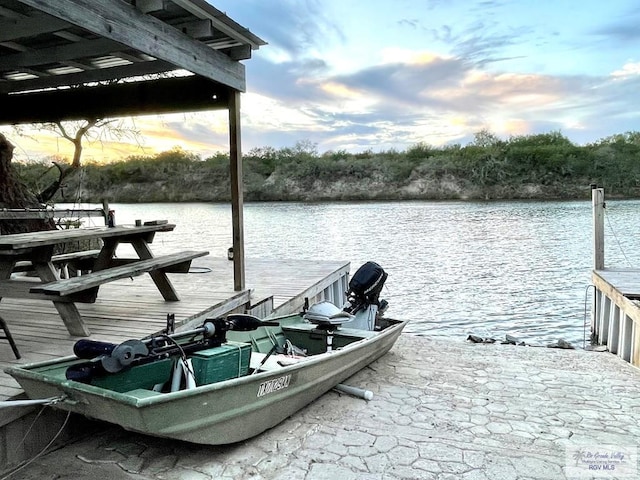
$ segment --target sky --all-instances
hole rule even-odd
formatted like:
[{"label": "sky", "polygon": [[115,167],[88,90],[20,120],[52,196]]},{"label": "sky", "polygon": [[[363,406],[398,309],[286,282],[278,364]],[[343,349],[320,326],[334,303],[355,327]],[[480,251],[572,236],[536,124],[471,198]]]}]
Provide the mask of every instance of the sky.
[{"label": "sky", "polygon": [[[587,144],[617,133],[640,130],[640,2],[633,0],[207,0],[268,43],[246,60],[247,92],[242,95],[242,149],[291,147],[300,141],[316,145],[319,153],[344,150],[350,152],[404,150],[419,143],[437,146],[470,143],[478,131],[487,130],[501,138],[558,131],[577,144]],[[214,153],[228,151],[227,112],[142,117],[130,120],[141,133],[142,147],[124,142],[94,142],[85,153],[85,158],[101,161],[132,154],[151,154],[177,147],[206,157]],[[17,144],[16,157],[34,158],[45,152],[55,155],[68,155],[65,142],[54,137],[13,137],[12,141]]]}]

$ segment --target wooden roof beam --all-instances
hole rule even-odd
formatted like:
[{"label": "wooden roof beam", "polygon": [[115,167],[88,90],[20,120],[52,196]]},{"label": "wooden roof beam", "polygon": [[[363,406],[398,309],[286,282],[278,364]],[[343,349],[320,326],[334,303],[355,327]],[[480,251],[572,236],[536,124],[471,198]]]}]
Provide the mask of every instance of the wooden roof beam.
[{"label": "wooden roof beam", "polygon": [[219,82],[240,91],[246,91],[245,69],[243,64],[231,59],[223,53],[213,50],[204,44],[194,41],[178,30],[149,15],[142,13],[133,6],[120,0],[57,0],[53,2],[46,0],[19,0],[20,2],[71,23],[102,37],[118,42],[157,58],[168,62],[197,74]]},{"label": "wooden roof beam", "polygon": [[166,0],[136,0],[135,5],[137,9],[144,13],[149,13],[164,10],[166,4]]},{"label": "wooden roof beam", "polygon": [[252,55],[252,50],[250,45],[243,45],[239,46],[235,46],[225,51],[230,58],[237,61],[250,59]]},{"label": "wooden roof beam", "polygon": [[206,38],[214,36],[215,32],[212,25],[211,21],[207,19],[201,19],[201,20],[177,24],[174,27],[193,38],[199,39],[202,38]]}]

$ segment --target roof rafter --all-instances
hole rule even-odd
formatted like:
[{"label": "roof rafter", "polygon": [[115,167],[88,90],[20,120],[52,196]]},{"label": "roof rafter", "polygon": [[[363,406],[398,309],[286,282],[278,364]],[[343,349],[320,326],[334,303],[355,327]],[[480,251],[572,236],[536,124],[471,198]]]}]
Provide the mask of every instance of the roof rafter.
[{"label": "roof rafter", "polygon": [[66,27],[66,22],[56,19],[46,15],[40,15],[33,17],[23,16],[19,19],[0,21],[0,42],[16,40],[24,37],[53,32],[60,30]]},{"label": "roof rafter", "polygon": [[157,60],[152,62],[138,63],[110,68],[98,69],[44,78],[36,78],[28,80],[23,80],[19,82],[10,82],[6,81],[0,82],[0,92],[7,93],[37,90],[67,86],[75,86],[88,83],[101,82],[116,79],[123,79],[146,75],[151,75],[163,73],[168,71],[176,67],[166,62]]},{"label": "roof rafter", "polygon": [[17,69],[23,67],[48,64],[66,61],[71,61],[80,57],[84,54],[88,56],[90,51],[92,56],[99,55],[105,55],[117,48],[123,48],[122,45],[116,43],[109,39],[96,39],[92,40],[86,40],[65,45],[46,48],[35,51],[27,50],[21,53],[5,56],[2,59],[3,68],[12,69]]},{"label": "roof rafter", "polygon": [[[221,13],[217,15],[213,15],[209,12],[215,9],[202,0],[170,0],[174,3],[180,6],[191,13],[201,18],[205,18],[210,19],[214,27],[230,37],[237,40],[241,43],[247,43],[252,44],[254,43],[248,36],[244,35],[235,28],[220,19],[223,15]],[[223,16],[227,19],[229,17]]]}]

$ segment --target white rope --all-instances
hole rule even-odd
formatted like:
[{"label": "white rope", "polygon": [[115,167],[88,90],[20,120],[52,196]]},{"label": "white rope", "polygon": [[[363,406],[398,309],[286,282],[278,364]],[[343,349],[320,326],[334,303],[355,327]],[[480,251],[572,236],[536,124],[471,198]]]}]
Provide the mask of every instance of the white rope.
[{"label": "white rope", "polygon": [[613,236],[620,251],[627,263],[629,267],[633,266],[626,254],[616,233],[611,222],[610,217],[606,209],[604,211],[606,220],[609,227],[609,229]]}]

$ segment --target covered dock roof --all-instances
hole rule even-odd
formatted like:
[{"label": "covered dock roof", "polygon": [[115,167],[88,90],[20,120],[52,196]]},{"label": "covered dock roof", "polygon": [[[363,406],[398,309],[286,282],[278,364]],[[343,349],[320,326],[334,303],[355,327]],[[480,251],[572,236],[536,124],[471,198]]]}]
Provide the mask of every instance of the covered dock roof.
[{"label": "covered dock roof", "polygon": [[235,290],[244,289],[244,243],[242,219],[242,178],[240,130],[240,93],[246,90],[245,67],[240,61],[250,59],[253,51],[267,43],[204,0],[0,0],[0,124],[32,123],[225,109],[229,110],[230,162],[232,196]]}]

